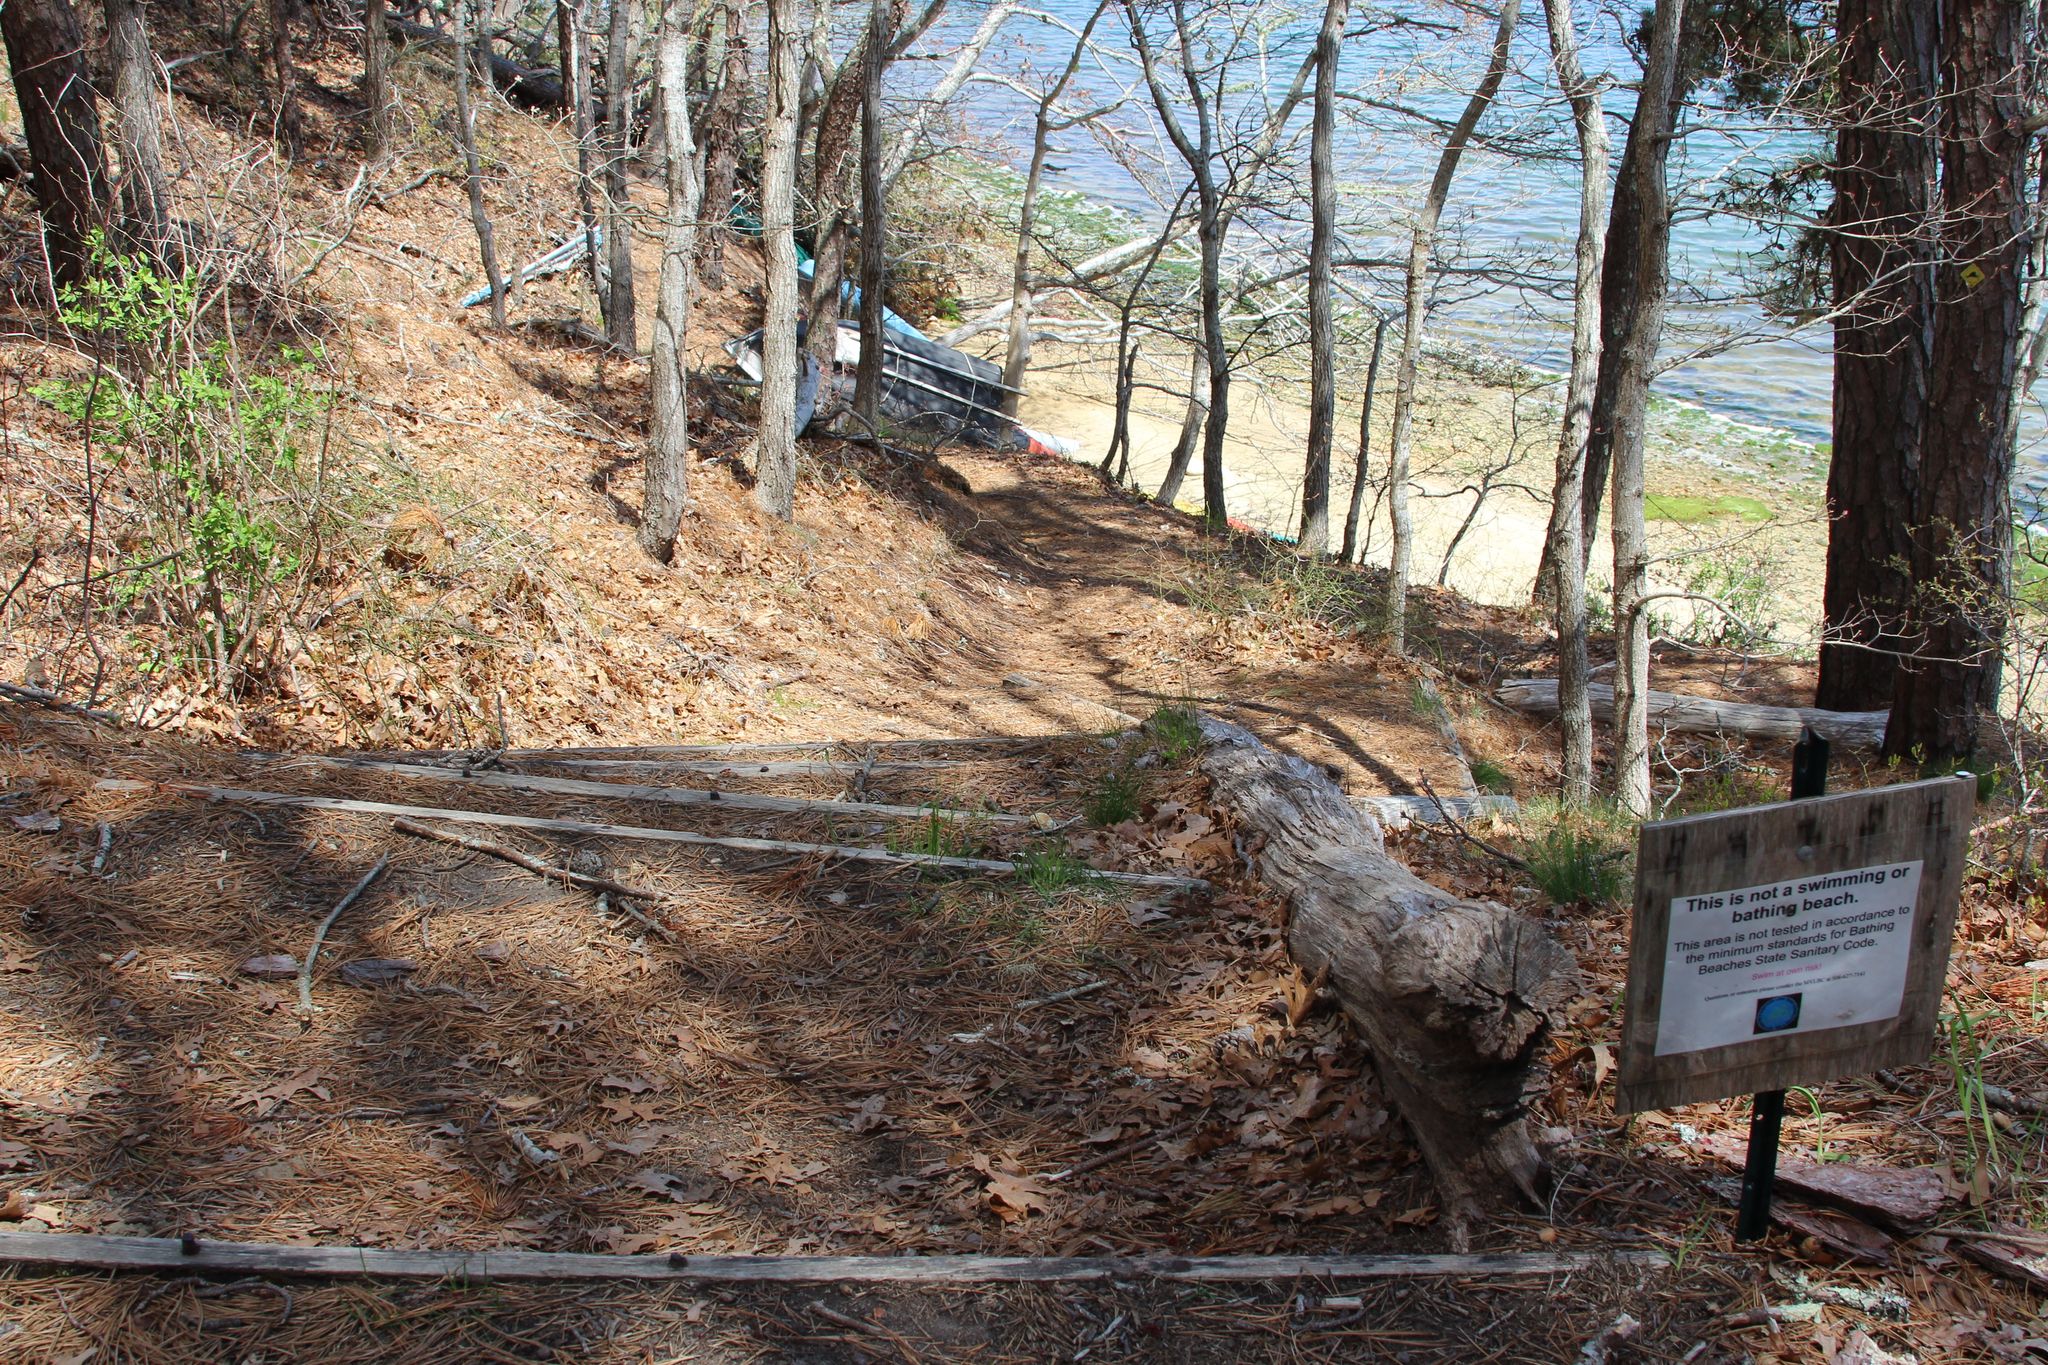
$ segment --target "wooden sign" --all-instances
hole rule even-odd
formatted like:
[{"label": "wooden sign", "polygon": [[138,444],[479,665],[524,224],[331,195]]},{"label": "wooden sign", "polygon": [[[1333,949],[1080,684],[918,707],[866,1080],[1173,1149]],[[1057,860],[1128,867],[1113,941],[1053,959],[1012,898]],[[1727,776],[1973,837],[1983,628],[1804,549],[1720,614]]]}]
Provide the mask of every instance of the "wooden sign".
[{"label": "wooden sign", "polygon": [[1963,774],[1898,786],[1657,822],[1642,825],[1617,1111],[1627,1113],[1802,1084],[1923,1061],[1932,1050],[1976,794],[1976,778]]}]

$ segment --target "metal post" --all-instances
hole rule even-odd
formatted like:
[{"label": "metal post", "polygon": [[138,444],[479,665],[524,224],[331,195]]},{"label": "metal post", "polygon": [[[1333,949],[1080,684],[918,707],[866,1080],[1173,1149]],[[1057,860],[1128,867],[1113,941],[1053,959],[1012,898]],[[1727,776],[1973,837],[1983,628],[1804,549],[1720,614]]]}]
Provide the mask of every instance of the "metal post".
[{"label": "metal post", "polygon": [[[1768,1230],[1785,1099],[1784,1090],[1761,1091],[1753,1095],[1749,1134],[1735,1237],[1738,1244],[1762,1239]],[[1791,800],[1819,797],[1825,793],[1829,750],[1828,742],[1808,727],[1795,747],[1792,768]]]}]

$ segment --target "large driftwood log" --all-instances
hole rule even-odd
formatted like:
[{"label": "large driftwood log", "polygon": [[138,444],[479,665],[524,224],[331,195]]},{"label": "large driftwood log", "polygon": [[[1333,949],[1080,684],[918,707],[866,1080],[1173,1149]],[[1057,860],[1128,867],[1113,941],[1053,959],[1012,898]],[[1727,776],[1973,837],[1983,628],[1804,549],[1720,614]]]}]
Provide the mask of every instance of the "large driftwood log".
[{"label": "large driftwood log", "polygon": [[1453,1237],[1462,1248],[1477,1214],[1516,1192],[1533,1199],[1544,1167],[1527,1128],[1527,1106],[1539,1087],[1550,1014],[1571,996],[1577,984],[1577,962],[1540,925],[1497,905],[1458,899],[1423,882],[1386,854],[1377,821],[1356,809],[1324,772],[1303,760],[1274,752],[1241,727],[1202,716],[1202,770],[1212,779],[1214,802],[1254,837],[1254,868],[1265,884],[1285,896],[1290,912],[1287,940],[1292,957],[1311,975],[1324,976],[1372,1050],[1382,1087],[1408,1122],[1436,1178]]},{"label": "large driftwood log", "polygon": [[[1889,712],[1843,712],[1731,702],[1658,691],[1648,693],[1650,723],[1676,732],[1721,733],[1796,741],[1807,726],[1830,742],[1874,749],[1882,745]],[[1555,679],[1509,679],[1495,694],[1504,705],[1531,714],[1554,717],[1558,710],[1558,685]],[[1589,684],[1588,692],[1595,719],[1609,720],[1614,697],[1611,684]]]}]

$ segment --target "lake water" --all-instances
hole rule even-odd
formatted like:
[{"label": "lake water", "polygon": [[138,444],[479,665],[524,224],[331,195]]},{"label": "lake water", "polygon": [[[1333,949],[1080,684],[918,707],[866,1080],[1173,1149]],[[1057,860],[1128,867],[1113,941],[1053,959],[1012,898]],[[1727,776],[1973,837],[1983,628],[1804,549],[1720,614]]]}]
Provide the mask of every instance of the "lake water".
[{"label": "lake water", "polygon": [[[1814,149],[1814,134],[1739,111],[1712,107],[1700,113],[1674,157],[1673,302],[1659,392],[1818,443],[1829,439],[1831,333],[1825,326],[1800,328],[1766,316],[1747,284],[1761,273],[1768,237],[1755,223],[1710,201],[1733,177]],[[1568,259],[1577,223],[1577,168],[1567,111],[1551,78],[1541,7],[1525,0],[1512,69],[1481,134],[1541,137],[1561,154],[1540,160],[1474,144],[1460,169],[1445,221],[1446,260],[1495,260],[1548,282],[1484,288],[1449,278],[1432,316],[1432,335],[1466,342],[1551,371],[1568,364]],[[1355,255],[1399,258],[1406,252],[1405,218],[1434,172],[1440,136],[1410,114],[1349,100],[1340,114],[1338,140],[1348,247]],[[1455,118],[1485,61],[1492,25],[1443,31],[1446,12],[1410,2],[1409,14],[1438,24],[1362,33],[1347,40],[1339,89],[1447,120]],[[1077,192],[1155,223],[1164,216],[1156,195],[1177,193],[1186,175],[1142,96],[1107,118],[1132,153],[1121,162],[1081,129],[1058,138],[1047,188]],[[1587,73],[1605,77],[1613,162],[1619,161],[1639,66],[1612,15],[1580,32]],[[1064,66],[1074,40],[1043,20],[1017,16],[998,40],[986,65],[1038,89]],[[1269,29],[1264,64],[1247,64],[1234,80],[1233,117],[1255,118],[1263,91],[1284,90],[1313,39],[1318,12]],[[998,129],[1016,165],[1028,158],[1032,102],[1003,86],[981,83],[967,92],[977,134]],[[1096,28],[1104,56],[1085,64],[1072,90],[1101,96],[1123,83],[1139,89],[1122,11],[1114,8]],[[1364,300],[1398,315],[1401,282],[1393,269],[1350,278]],[[1306,226],[1268,214],[1237,229],[1302,240]],[[1045,11],[1079,28],[1093,8],[1080,0],[1046,0]],[[1307,103],[1298,111],[1300,214],[1305,219]],[[985,6],[949,19],[953,37],[965,36]],[[1153,192],[1125,163],[1156,164]],[[1154,10],[1155,42],[1172,40],[1166,13]],[[1224,42],[1223,19],[1211,18],[1205,41]],[[1076,92],[1067,103],[1081,107],[1098,102]]]}]

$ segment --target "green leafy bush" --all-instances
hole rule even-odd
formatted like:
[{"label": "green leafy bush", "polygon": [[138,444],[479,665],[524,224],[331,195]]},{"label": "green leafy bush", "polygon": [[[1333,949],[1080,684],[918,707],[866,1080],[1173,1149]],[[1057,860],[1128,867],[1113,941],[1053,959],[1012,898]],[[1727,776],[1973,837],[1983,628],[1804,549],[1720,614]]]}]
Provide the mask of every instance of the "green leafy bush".
[{"label": "green leafy bush", "polygon": [[170,276],[143,256],[118,254],[96,239],[93,277],[59,296],[62,320],[97,343],[98,361],[88,375],[51,379],[34,387],[34,394],[80,424],[87,453],[106,473],[90,489],[96,499],[111,495],[133,509],[113,541],[120,562],[99,572],[112,584],[100,610],[121,614],[137,632],[148,670],[190,670],[223,692],[238,692],[271,668],[295,592],[317,558],[325,510],[318,470],[307,471],[307,446],[330,401],[317,384],[318,353],[283,346],[266,355],[267,369],[253,370],[229,339],[204,335],[199,280],[190,272]]}]

